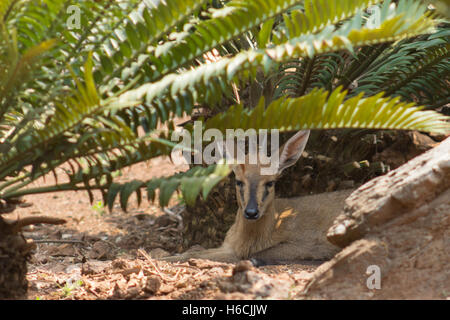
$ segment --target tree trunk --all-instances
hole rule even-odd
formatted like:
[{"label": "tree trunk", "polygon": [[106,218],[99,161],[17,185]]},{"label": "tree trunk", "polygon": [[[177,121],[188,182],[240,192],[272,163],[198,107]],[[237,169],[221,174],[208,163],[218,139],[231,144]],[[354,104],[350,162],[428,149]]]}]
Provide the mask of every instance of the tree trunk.
[{"label": "tree trunk", "polygon": [[8,299],[23,298],[26,294],[28,283],[26,279],[27,267],[27,260],[30,254],[30,246],[22,236],[15,233],[13,231],[12,225],[8,224],[0,215],[0,299]]},{"label": "tree trunk", "polygon": [[238,207],[235,192],[235,185],[234,176],[232,175],[214,187],[206,200],[198,200],[195,206],[187,206],[182,214],[184,223],[183,236],[183,241],[182,245],[184,250],[194,245],[200,245],[206,248],[210,248],[219,246],[225,237],[226,233],[233,223],[236,212]]},{"label": "tree trunk", "polygon": [[65,220],[39,216],[29,217],[14,221],[4,219],[1,215],[2,211],[0,211],[0,299],[12,299],[25,298],[27,290],[28,284],[26,277],[27,271],[27,261],[31,255],[31,251],[34,247],[33,243],[27,242],[25,238],[20,234],[21,229],[26,226],[32,224],[44,223],[49,224],[60,224],[65,223]]}]

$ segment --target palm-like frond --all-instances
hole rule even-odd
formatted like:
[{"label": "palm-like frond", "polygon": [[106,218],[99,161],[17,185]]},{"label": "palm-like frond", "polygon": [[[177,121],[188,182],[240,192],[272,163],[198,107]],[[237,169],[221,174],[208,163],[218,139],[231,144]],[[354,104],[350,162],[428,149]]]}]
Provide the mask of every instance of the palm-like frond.
[{"label": "palm-like frond", "polygon": [[[236,106],[208,121],[205,125],[226,128],[226,121],[232,120],[232,127],[277,128],[283,130],[302,128],[392,128],[443,131],[448,129],[441,114],[431,111],[423,111],[412,105],[379,93],[388,90],[404,99],[425,80],[423,96],[436,90],[439,99],[446,97],[442,87],[444,80],[427,83],[433,71],[443,75],[448,69],[446,44],[431,35],[433,46],[424,46],[424,33],[433,33],[437,20],[418,1],[402,0],[396,6],[387,1],[379,5],[381,12],[379,28],[372,28],[364,22],[369,16],[363,9],[382,2],[365,0],[332,2],[321,0],[296,1],[234,0],[227,2],[220,8],[213,8],[210,1],[172,0],[149,3],[138,1],[81,1],[77,3],[82,13],[81,29],[69,29],[67,23],[68,1],[6,1],[0,7],[2,18],[0,52],[5,53],[0,60],[0,103],[0,190],[3,200],[29,193],[72,189],[92,190],[100,190],[110,207],[118,193],[123,208],[132,193],[146,187],[152,196],[155,187],[160,189],[160,202],[165,205],[175,189],[180,188],[187,201],[192,202],[202,189],[205,195],[225,172],[207,168],[166,179],[120,185],[113,184],[113,171],[171,152],[173,145],[168,139],[173,129],[172,117],[191,113],[197,105],[216,107],[232,89],[232,83],[243,85],[261,75],[271,77],[281,72],[284,76],[276,89],[276,98],[265,110],[263,101],[252,111]],[[73,169],[67,172],[70,182],[41,189],[24,189],[30,182],[66,163]],[[419,63],[412,66],[402,62],[401,73],[374,68],[384,59],[392,63],[404,52],[411,53]],[[207,65],[203,56],[214,48],[228,55]],[[356,81],[360,83],[348,93],[338,87],[342,84],[346,89]],[[386,86],[377,89],[373,86],[380,78]],[[423,47],[414,49],[407,47],[418,43]],[[285,100],[284,95],[297,97]]]},{"label": "palm-like frond", "polygon": [[416,101],[425,105],[437,107],[446,103],[445,102],[439,103],[440,99],[444,101],[450,97],[450,93],[448,84],[450,71],[449,55],[450,45],[448,41],[448,29],[442,29],[436,33],[422,40],[410,42],[406,41],[388,50],[377,59],[367,68],[358,81],[358,86],[354,92],[356,94],[362,92],[369,94],[373,94],[383,90],[390,95],[400,95],[404,101]]},{"label": "palm-like frond", "polygon": [[276,85],[276,89],[274,93],[274,97],[277,98],[284,96],[298,97],[307,93],[313,88],[324,88],[330,91],[334,88],[334,82],[344,63],[344,59],[339,53],[326,53],[324,54],[317,55],[312,58],[306,57],[282,64],[278,71],[282,75]]},{"label": "palm-like frond", "polygon": [[180,190],[185,201],[189,204],[193,205],[200,192],[205,200],[213,187],[230,173],[230,168],[226,165],[214,165],[206,168],[194,167],[186,172],[177,174],[170,177],[154,179],[146,182],[135,180],[129,183],[121,184],[113,184],[109,189],[107,196],[107,204],[111,210],[116,197],[120,193],[120,205],[125,210],[127,205],[127,201],[132,193],[136,192],[139,200],[141,197],[140,192],[140,188],[145,188],[147,192],[147,198],[153,202],[156,194],[155,191],[159,188],[159,202],[162,206],[166,206],[175,191]]},{"label": "palm-like frond", "polygon": [[4,21],[5,20],[7,19],[7,16],[12,9],[12,7],[17,0],[5,0],[0,3],[0,20]]},{"label": "palm-like frond", "polygon": [[322,89],[314,89],[308,94],[298,98],[281,98],[272,102],[266,109],[264,101],[260,102],[256,108],[249,110],[245,110],[242,105],[233,106],[228,111],[218,115],[206,122],[205,128],[215,128],[225,132],[226,129],[279,129],[283,131],[290,131],[304,129],[366,128],[375,129],[400,129],[426,131],[431,127],[433,131],[446,133],[450,130],[450,125],[444,121],[448,118],[431,111],[425,111],[411,103],[400,102],[399,98],[383,97],[382,93],[364,98],[362,94],[346,99],[347,93],[339,87],[330,93]]},{"label": "palm-like frond", "polygon": [[288,39],[293,39],[305,34],[316,33],[328,26],[332,26],[337,23],[351,17],[360,11],[372,5],[382,1],[364,0],[359,0],[355,1],[349,0],[340,1],[339,3],[335,1],[317,0],[306,0],[304,3],[304,10],[294,10],[288,15],[284,15],[284,23],[285,27],[283,31],[283,35],[277,39],[278,44],[287,40]]},{"label": "palm-like frond", "polygon": [[[362,40],[372,44],[402,39],[406,37],[428,31],[433,25],[432,20],[418,15],[417,20],[406,18],[407,11],[399,15],[394,15],[384,21],[380,29],[362,28],[358,30],[343,26],[336,34],[327,32],[312,34],[298,41],[292,41],[264,50],[250,50],[241,53],[232,58],[224,58],[215,63],[207,64],[185,72],[180,75],[170,74],[159,81],[144,85],[134,90],[130,90],[119,97],[120,104],[125,105],[129,102],[141,102],[148,105],[152,105],[167,117],[168,112],[179,115],[186,111],[190,113],[194,100],[204,104],[213,105],[219,101],[219,93],[230,89],[225,83],[241,81],[255,75],[257,71],[261,69],[267,73],[275,69],[278,64],[284,61],[288,61],[294,58],[311,57],[318,54],[333,52],[343,49],[350,49],[360,45]],[[350,21],[349,26],[354,22]],[[419,19],[422,23],[418,23]]]},{"label": "palm-like frond", "polygon": [[[277,85],[274,97],[279,97],[283,95],[299,96],[315,87],[331,90],[340,86],[351,90],[350,96],[364,93],[367,97],[384,91],[389,95],[398,95],[405,101],[412,101],[434,109],[447,103],[450,96],[448,89],[449,62],[448,57],[448,25],[444,24],[439,27],[436,32],[430,35],[419,36],[398,41],[391,45],[387,43],[373,44],[361,46],[354,46],[354,55],[342,50],[332,54],[316,55],[312,58],[303,58],[291,61],[282,65],[278,72],[281,78]],[[384,2],[380,8],[381,12],[386,12],[390,2]],[[409,8],[405,15],[410,17]]]}]

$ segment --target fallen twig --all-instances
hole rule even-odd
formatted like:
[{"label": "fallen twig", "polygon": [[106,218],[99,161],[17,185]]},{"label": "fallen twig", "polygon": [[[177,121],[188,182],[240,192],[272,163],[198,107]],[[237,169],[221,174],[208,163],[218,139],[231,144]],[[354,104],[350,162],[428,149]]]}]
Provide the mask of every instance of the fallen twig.
[{"label": "fallen twig", "polygon": [[12,230],[15,234],[15,232],[19,232],[23,227],[34,224],[42,224],[40,223],[57,225],[66,223],[66,220],[58,218],[54,218],[45,216],[29,216],[31,217],[27,217],[19,219],[13,222],[12,223]]},{"label": "fallen twig", "polygon": [[150,262],[154,268],[158,273],[158,274],[162,273],[160,271],[156,265],[152,260],[152,258],[148,256],[148,255],[144,250],[140,249],[138,249],[138,253],[140,253],[145,259],[146,257],[146,260]]},{"label": "fallen twig", "polygon": [[156,271],[158,276],[159,276],[165,281],[169,282],[173,282],[177,280],[179,273],[181,269],[179,270],[178,271],[174,277],[170,278],[166,276],[163,274],[162,273],[153,261],[154,260],[150,257],[148,255],[144,250],[140,249],[138,249],[138,253],[140,253],[153,267]]},{"label": "fallen twig", "polygon": [[33,242],[36,243],[77,243],[84,244],[86,243],[80,240],[78,240],[72,239],[74,240],[69,239],[63,240],[50,240],[52,239],[35,240],[33,238]]}]

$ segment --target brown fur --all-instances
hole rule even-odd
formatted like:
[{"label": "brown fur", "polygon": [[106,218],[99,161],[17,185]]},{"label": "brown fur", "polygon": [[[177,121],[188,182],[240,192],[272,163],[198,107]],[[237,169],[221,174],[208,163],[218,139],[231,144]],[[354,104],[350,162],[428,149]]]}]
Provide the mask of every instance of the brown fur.
[{"label": "brown fur", "polygon": [[[288,141],[282,149],[282,153],[280,157],[280,169],[276,175],[261,175],[260,170],[262,166],[258,164],[237,165],[234,169],[236,180],[243,184],[236,186],[237,196],[239,207],[234,223],[227,233],[224,241],[221,247],[202,251],[190,252],[177,256],[169,257],[163,260],[174,261],[185,260],[191,258],[200,258],[228,262],[236,262],[242,259],[256,258],[268,263],[298,260],[319,260],[330,259],[339,249],[327,241],[326,232],[342,209],[346,197],[354,190],[348,190],[287,199],[275,199],[275,193],[274,186],[269,186],[265,184],[275,181],[281,170],[297,161],[305,146],[309,133],[306,135],[301,131]],[[244,213],[252,194],[259,210],[259,218],[254,220],[247,219]]]}]

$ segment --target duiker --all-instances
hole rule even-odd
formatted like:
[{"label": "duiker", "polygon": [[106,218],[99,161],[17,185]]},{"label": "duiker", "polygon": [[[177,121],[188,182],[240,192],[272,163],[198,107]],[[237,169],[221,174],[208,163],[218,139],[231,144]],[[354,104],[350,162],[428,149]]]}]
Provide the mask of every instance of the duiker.
[{"label": "duiker", "polygon": [[309,131],[299,131],[284,144],[276,155],[279,160],[278,171],[272,175],[262,175],[260,169],[264,166],[259,163],[255,164],[240,164],[235,166],[233,170],[236,177],[236,190],[239,207],[234,223],[227,233],[223,244],[218,248],[192,252],[187,252],[181,255],[165,258],[166,261],[180,261],[192,258],[200,258],[226,262],[236,262],[243,259],[255,259],[258,263],[267,264],[304,260],[321,260],[330,259],[339,249],[327,241],[326,232],[343,207],[345,198],[350,194],[352,190],[348,190],[287,199],[276,199],[274,187],[276,179],[284,169],[294,164],[300,157],[306,145],[309,135]]}]

